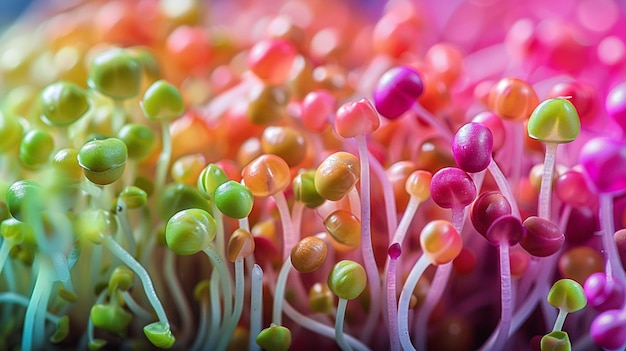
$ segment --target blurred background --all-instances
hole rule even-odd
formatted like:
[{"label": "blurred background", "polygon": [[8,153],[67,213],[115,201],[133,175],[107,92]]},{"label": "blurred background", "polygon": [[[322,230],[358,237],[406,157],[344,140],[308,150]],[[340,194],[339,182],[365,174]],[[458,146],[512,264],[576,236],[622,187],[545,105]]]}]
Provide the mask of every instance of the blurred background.
[{"label": "blurred background", "polygon": [[2,0],[0,3],[0,30],[11,24],[30,4],[33,0]]}]

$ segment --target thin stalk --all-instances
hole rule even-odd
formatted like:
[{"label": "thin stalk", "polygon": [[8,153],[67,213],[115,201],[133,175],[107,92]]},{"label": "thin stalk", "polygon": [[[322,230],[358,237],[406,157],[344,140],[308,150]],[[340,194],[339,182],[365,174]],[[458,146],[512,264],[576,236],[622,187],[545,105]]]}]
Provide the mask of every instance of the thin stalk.
[{"label": "thin stalk", "polygon": [[432,127],[438,131],[440,135],[444,137],[448,141],[452,141],[453,135],[451,131],[445,126],[433,115],[428,111],[422,107],[419,103],[413,104],[413,110],[418,116],[424,120]]},{"label": "thin stalk", "polygon": [[276,290],[274,298],[273,310],[272,319],[272,323],[278,326],[282,326],[282,307],[284,299],[285,291],[286,284],[289,273],[292,267],[291,259],[288,255],[280,271],[276,285]]},{"label": "thin stalk", "polygon": [[[11,291],[7,292],[0,293],[0,303],[6,303],[18,305],[24,307],[28,306],[30,300],[25,296]],[[46,312],[45,319],[53,323],[57,323],[62,317],[49,312]]]},{"label": "thin stalk", "polygon": [[623,268],[614,238],[613,237],[615,230],[613,216],[613,197],[609,194],[601,194],[599,198],[600,203],[599,210],[599,215],[602,233],[602,243],[606,252],[608,262],[606,271],[607,281],[612,283],[612,279],[617,279],[622,282],[626,282],[626,275]]},{"label": "thin stalk", "polygon": [[289,255],[291,250],[298,240],[295,233],[288,206],[284,193],[282,191],[273,195],[280,216],[283,234],[283,260]]},{"label": "thin stalk", "polygon": [[492,158],[488,168],[489,171],[503,195],[508,201],[511,207],[511,211],[512,215],[519,219],[521,218],[521,214],[514,196],[509,184],[509,183],[499,167]]},{"label": "thin stalk", "polygon": [[369,153],[367,147],[365,135],[356,136],[360,162],[360,178],[361,210],[361,243],[362,255],[367,277],[371,300],[371,307],[361,335],[363,340],[367,340],[372,335],[372,331],[380,314],[381,306],[380,302],[381,292],[381,284],[376,261],[373,251],[370,228],[371,221],[369,163]]},{"label": "thin stalk", "polygon": [[[388,326],[389,330],[390,346],[391,351],[399,351],[400,347],[397,317],[398,313],[396,297],[396,287],[397,263],[399,255],[397,256],[389,254],[389,265],[387,273],[386,292]],[[391,245],[398,245],[397,243]]]},{"label": "thin stalk", "polygon": [[398,336],[403,349],[404,350],[416,350],[412,344],[409,333],[408,320],[409,307],[410,299],[417,284],[420,278],[431,263],[425,255],[422,255],[414,265],[408,276],[400,296],[398,308]]},{"label": "thin stalk", "polygon": [[137,303],[132,296],[128,291],[120,291],[121,295],[124,300],[124,302],[132,313],[139,318],[148,323],[153,317],[151,313]]},{"label": "thin stalk", "polygon": [[138,261],[109,236],[106,236],[103,241],[102,244],[108,249],[126,265],[137,274],[143,285],[145,294],[156,313],[159,321],[169,326],[169,322],[164,309],[157,295],[150,277],[146,270]]},{"label": "thin stalk", "polygon": [[223,330],[222,336],[216,350],[220,351],[225,350],[228,346],[228,344],[240,319],[243,307],[244,291],[244,258],[238,258],[235,262],[235,303],[232,316],[225,316],[226,321]]},{"label": "thin stalk", "polygon": [[561,331],[563,327],[566,317],[568,314],[568,312],[567,311],[563,309],[559,309],[559,312],[557,318],[556,318],[554,326],[552,330],[553,332],[556,331]]},{"label": "thin stalk", "polygon": [[394,192],[391,184],[380,162],[374,157],[370,157],[370,163],[373,173],[378,179],[382,187],[383,195],[385,206],[385,216],[387,224],[387,229],[390,237],[396,231],[398,224],[396,204]]},{"label": "thin stalk", "polygon": [[255,264],[251,272],[252,280],[251,284],[250,329],[248,348],[249,351],[259,351],[260,347],[256,342],[256,338],[261,331],[262,322],[263,294],[263,271],[259,265]]},{"label": "thin stalk", "polygon": [[162,137],[162,149],[157,162],[157,167],[155,179],[155,188],[159,192],[163,188],[166,179],[172,152],[172,144],[168,121],[161,121]]},{"label": "thin stalk", "polygon": [[214,266],[211,277],[209,290],[210,294],[211,316],[211,321],[209,331],[207,338],[207,342],[204,346],[203,350],[208,349],[209,345],[214,345],[217,343],[216,338],[218,337],[220,329],[221,313],[220,299],[219,288],[220,275],[217,268]]},{"label": "thin stalk", "polygon": [[196,351],[201,350],[202,345],[205,339],[206,333],[208,327],[209,311],[209,303],[207,298],[203,298],[200,302],[200,309],[199,322],[196,334],[196,337],[193,344],[190,349],[192,351]]},{"label": "thin stalk", "polygon": [[213,265],[219,275],[221,288],[223,294],[224,302],[224,311],[223,318],[225,322],[230,316],[232,312],[233,307],[232,294],[232,288],[231,288],[228,270],[223,260],[221,255],[218,254],[214,247],[210,246],[203,250],[206,254]]},{"label": "thin stalk", "polygon": [[347,195],[350,207],[350,212],[356,217],[360,220],[361,220],[362,212],[361,199],[358,192],[356,188],[354,188],[349,191]]},{"label": "thin stalk", "polygon": [[335,337],[340,348],[344,351],[352,351],[351,346],[345,341],[343,329],[344,322],[346,309],[348,300],[343,298],[339,298],[336,318],[335,325]]},{"label": "thin stalk", "polygon": [[11,249],[13,245],[10,244],[8,240],[4,239],[0,245],[0,274],[1,274],[5,264],[7,262],[9,255]]},{"label": "thin stalk", "polygon": [[[335,332],[334,328],[328,326],[300,313],[296,310],[287,302],[284,303],[284,311],[287,316],[298,323],[302,327],[320,335],[328,338],[332,340],[336,340]],[[358,351],[369,351],[370,349],[362,342],[356,338],[344,333],[344,341]]]},{"label": "thin stalk", "polygon": [[421,350],[426,349],[426,337],[428,320],[432,312],[436,306],[442,295],[449,279],[452,269],[452,262],[438,266],[429,291],[423,304],[418,314],[415,330],[417,330],[417,348]]},{"label": "thin stalk", "polygon": [[39,267],[36,280],[30,300],[27,307],[24,322],[21,349],[27,351],[35,349],[41,349],[44,347],[45,339],[43,334],[45,330],[44,326],[45,318],[40,317],[46,313],[52,283],[52,278],[54,275],[51,269],[49,262],[43,262],[40,260],[38,265]]},{"label": "thin stalk", "polygon": [[411,196],[403,215],[401,219],[391,240],[391,243],[399,243],[401,247],[409,227],[419,207],[420,203],[419,199],[415,196]]},{"label": "thin stalk", "polygon": [[126,121],[125,111],[124,106],[124,100],[116,99],[114,101],[113,114],[111,120],[111,131],[113,135],[117,135],[119,131],[124,125]]},{"label": "thin stalk", "polygon": [[193,321],[192,312],[175,270],[176,264],[176,255],[170,250],[166,250],[163,265],[163,270],[166,277],[165,281],[172,295],[176,308],[180,315],[181,324],[180,329],[182,334],[178,338],[181,345],[186,345],[191,335],[191,331],[193,327]]},{"label": "thin stalk", "polygon": [[542,179],[539,197],[539,208],[538,213],[539,217],[550,220],[551,214],[550,212],[551,208],[551,203],[552,183],[554,172],[556,155],[557,143],[546,143],[546,148],[543,169]]},{"label": "thin stalk", "polygon": [[513,304],[512,297],[511,278],[510,265],[509,248],[508,243],[502,242],[499,247],[500,264],[501,274],[501,317],[498,329],[498,333],[494,345],[494,349],[498,350],[503,348],[508,337],[511,323]]},{"label": "thin stalk", "polygon": [[224,223],[224,219],[223,215],[215,203],[215,201],[211,201],[212,214],[215,220],[216,224],[216,235],[215,240],[216,244],[216,248],[220,255],[224,255],[225,251],[225,238]]},{"label": "thin stalk", "polygon": [[293,229],[296,233],[300,233],[301,229],[302,222],[302,218],[304,213],[305,206],[304,203],[300,202],[301,201],[297,201],[293,204],[292,213],[291,211],[292,225]]},{"label": "thin stalk", "polygon": [[131,226],[129,222],[127,205],[121,197],[118,197],[116,206],[118,222],[122,233],[128,246],[128,251],[136,255],[137,251],[137,247],[136,242]]}]

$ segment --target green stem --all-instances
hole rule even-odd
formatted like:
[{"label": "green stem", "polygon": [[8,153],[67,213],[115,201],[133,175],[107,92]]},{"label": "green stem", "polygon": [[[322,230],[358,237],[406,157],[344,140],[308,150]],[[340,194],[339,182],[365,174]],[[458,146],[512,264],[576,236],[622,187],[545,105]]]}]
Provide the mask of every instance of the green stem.
[{"label": "green stem", "polygon": [[137,247],[136,242],[131,226],[129,222],[128,213],[128,209],[126,204],[120,195],[117,201],[116,209],[117,213],[117,217],[121,231],[123,235],[128,246],[128,251],[136,255],[137,253]]},{"label": "green stem", "polygon": [[162,137],[162,149],[159,157],[157,163],[157,167],[155,185],[155,191],[159,192],[164,186],[171,157],[172,150],[172,146],[171,137],[169,129],[169,123],[166,121],[161,121]]},{"label": "green stem", "polygon": [[114,105],[112,117],[111,122],[111,129],[112,135],[116,135],[119,131],[124,125],[126,121],[124,105],[124,100],[114,99]]},{"label": "green stem", "polygon": [[216,226],[216,235],[215,240],[216,244],[216,248],[220,255],[224,255],[225,251],[225,234],[224,229],[223,214],[219,210],[216,205],[214,199],[211,202],[211,208],[212,214],[215,220]]},{"label": "green stem", "polygon": [[553,332],[556,331],[561,331],[563,327],[566,317],[568,313],[567,311],[563,309],[559,309],[559,312],[557,318],[556,318],[554,326],[552,330]]},{"label": "green stem", "polygon": [[10,251],[13,246],[8,240],[4,239],[0,245],[0,274],[1,274],[5,264],[7,262],[9,255]]},{"label": "green stem", "polygon": [[[50,266],[50,262],[43,262],[39,260],[39,269],[31,297],[27,307],[24,323],[21,350],[28,351],[35,349],[41,349],[44,347],[45,315],[52,285],[51,277],[54,276]],[[40,318],[43,313],[44,318]]]}]

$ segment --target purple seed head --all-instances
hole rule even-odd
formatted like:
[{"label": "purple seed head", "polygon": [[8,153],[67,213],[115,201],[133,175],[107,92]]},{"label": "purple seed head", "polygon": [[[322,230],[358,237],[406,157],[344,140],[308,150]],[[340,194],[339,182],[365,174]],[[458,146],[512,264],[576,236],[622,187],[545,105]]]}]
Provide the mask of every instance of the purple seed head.
[{"label": "purple seed head", "polygon": [[395,119],[399,117],[411,108],[415,104],[418,97],[422,94],[424,87],[422,80],[418,73],[411,68],[404,66],[400,66],[392,68],[383,74],[379,80],[376,86],[373,94],[375,107],[382,116],[388,119]]},{"label": "purple seed head", "polygon": [[452,149],[455,160],[459,168],[470,173],[476,173],[484,170],[490,165],[493,145],[493,137],[491,132],[488,127],[480,123],[471,122],[462,126],[455,135],[452,144]]},{"label": "purple seed head", "polygon": [[461,169],[453,167],[447,167],[437,171],[433,176],[430,185],[431,196],[434,202],[439,206],[443,208],[462,208],[471,204],[475,199],[477,194],[476,187],[471,177]]}]

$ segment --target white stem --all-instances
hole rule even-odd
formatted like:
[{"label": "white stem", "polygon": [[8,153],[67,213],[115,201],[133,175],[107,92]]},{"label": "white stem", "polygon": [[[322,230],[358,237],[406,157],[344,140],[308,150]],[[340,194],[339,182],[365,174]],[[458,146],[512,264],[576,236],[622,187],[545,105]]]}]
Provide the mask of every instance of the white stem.
[{"label": "white stem", "polygon": [[244,263],[243,258],[238,258],[235,262],[235,303],[232,316],[225,316],[226,321],[223,330],[222,336],[216,350],[221,351],[227,348],[236,327],[239,321],[242,312],[244,295]]},{"label": "white stem", "polygon": [[415,196],[411,196],[403,215],[390,243],[397,242],[402,246],[405,237],[408,229],[419,207],[420,203],[419,199]]},{"label": "white stem", "polygon": [[208,314],[209,304],[206,298],[203,298],[200,303],[200,308],[199,323],[194,342],[190,349],[192,351],[196,351],[201,350],[201,347],[205,339],[207,333],[206,332],[208,327],[207,324],[209,318]]},{"label": "white stem", "polygon": [[296,244],[298,239],[294,230],[287,202],[284,194],[282,191],[273,195],[280,216],[283,234],[283,259],[286,259],[294,245]]},{"label": "white stem", "polygon": [[212,214],[215,220],[216,226],[216,235],[215,240],[216,244],[216,248],[220,255],[224,255],[225,251],[225,238],[224,223],[224,219],[223,214],[219,210],[216,205],[215,201],[211,201]]},{"label": "white stem", "polygon": [[361,336],[366,339],[372,335],[372,331],[379,316],[381,308],[380,298],[381,296],[381,282],[376,261],[373,250],[370,228],[371,223],[370,190],[370,179],[369,154],[365,135],[360,135],[355,138],[357,143],[359,153],[360,165],[360,176],[361,214],[361,251],[370,291],[371,303],[367,319],[363,328]]},{"label": "white stem", "polygon": [[140,279],[144,288],[144,291],[150,303],[155,311],[160,322],[170,326],[164,309],[157,295],[150,277],[145,268],[131,255],[109,236],[104,236],[103,245],[108,249],[125,264],[132,270],[135,272]]},{"label": "white stem", "polygon": [[181,345],[186,345],[188,340],[191,336],[191,331],[193,327],[193,319],[191,309],[190,307],[175,270],[176,264],[176,255],[170,250],[166,248],[163,266],[164,273],[166,278],[165,281],[172,295],[176,308],[180,312],[181,327],[180,325],[181,334],[178,338]]},{"label": "white stem", "polygon": [[378,179],[382,187],[385,206],[385,216],[387,224],[388,233],[390,237],[395,232],[398,225],[396,202],[393,188],[389,179],[387,176],[383,167],[375,157],[370,157],[370,161],[371,169]]},{"label": "white stem", "polygon": [[223,320],[226,321],[231,315],[233,306],[232,305],[232,290],[231,288],[228,270],[222,258],[211,245],[203,250],[207,255],[217,272],[220,278],[220,284],[222,289],[224,301],[224,309]]},{"label": "white stem", "polygon": [[255,264],[252,270],[251,295],[250,327],[249,344],[248,351],[259,351],[260,347],[256,342],[256,338],[261,331],[262,322],[263,294],[263,271],[259,265]]},{"label": "white stem", "polygon": [[[6,303],[19,305],[24,307],[28,306],[30,300],[26,296],[10,291],[12,292],[6,292],[0,293],[0,303]],[[58,323],[62,316],[58,316],[49,312],[46,312],[46,319],[53,323]]]},{"label": "white stem", "polygon": [[126,291],[120,291],[125,303],[132,312],[135,315],[141,319],[147,322],[153,319],[153,315],[137,303],[134,299],[131,294]]},{"label": "white stem", "polygon": [[111,131],[113,135],[117,135],[117,134],[124,125],[126,121],[125,113],[124,108],[124,100],[115,99],[114,102],[113,112],[111,120]]},{"label": "white stem", "polygon": [[509,183],[499,167],[492,158],[488,168],[489,171],[503,195],[508,201],[511,207],[511,211],[512,215],[521,220],[521,215],[518,206],[511,189]]},{"label": "white stem", "polygon": [[13,245],[10,244],[8,240],[4,239],[0,245],[0,275],[9,256],[10,251]]},{"label": "white stem", "polygon": [[422,255],[415,264],[411,270],[403,288],[400,297],[398,307],[398,336],[403,349],[404,350],[416,350],[412,344],[409,333],[408,320],[408,316],[410,299],[417,283],[426,269],[431,263],[425,255]]},{"label": "white stem", "polygon": [[418,314],[416,326],[417,331],[417,341],[419,350],[426,349],[426,337],[428,326],[428,321],[432,312],[435,308],[441,297],[442,296],[450,276],[452,269],[452,262],[438,266],[435,275],[431,284],[431,288],[427,294],[426,298]]},{"label": "white stem", "polygon": [[280,271],[276,285],[276,290],[274,298],[273,312],[272,317],[272,321],[275,325],[280,326],[282,325],[282,307],[284,298],[287,279],[292,266],[291,259],[290,257],[287,257]]},{"label": "white stem", "polygon": [[161,121],[162,137],[162,149],[157,162],[157,168],[155,180],[155,188],[157,192],[162,190],[166,179],[172,152],[172,146],[171,137],[169,129],[169,121]]},{"label": "white stem", "polygon": [[500,323],[498,327],[498,333],[494,345],[494,349],[499,349],[503,348],[509,335],[511,323],[513,305],[512,296],[509,248],[508,243],[504,242],[499,245],[499,251],[501,275],[501,316]]},{"label": "white stem", "polygon": [[117,218],[119,223],[120,229],[125,239],[128,246],[128,251],[134,254],[138,253],[137,252],[136,245],[136,241],[134,237],[133,232],[130,225],[128,217],[128,209],[126,204],[122,198],[118,196],[117,205]]},{"label": "white stem", "polygon": [[336,318],[335,325],[335,337],[340,348],[344,351],[352,351],[351,347],[345,340],[343,330],[346,309],[348,300],[343,298],[339,298]]},{"label": "white stem", "polygon": [[220,275],[216,267],[214,267],[211,277],[209,290],[210,294],[211,317],[211,321],[209,331],[207,338],[207,342],[204,346],[203,350],[207,350],[210,345],[216,345],[216,339],[219,334],[221,316],[220,301],[219,287]]},{"label": "white stem", "polygon": [[37,276],[31,297],[28,305],[26,311],[24,322],[22,341],[22,345],[21,349],[27,351],[43,348],[45,343],[43,334],[45,330],[44,325],[45,319],[41,315],[45,315],[52,285],[51,277],[53,274],[50,266],[50,262],[44,262],[40,261]]},{"label": "white stem", "polygon": [[559,309],[559,312],[555,321],[554,327],[553,327],[552,331],[561,331],[563,327],[566,317],[568,313],[567,311],[563,309]]},{"label": "white stem", "polygon": [[613,197],[609,194],[601,194],[599,198],[600,203],[599,210],[599,215],[602,234],[602,243],[606,252],[608,264],[607,265],[607,280],[617,279],[624,283],[626,282],[626,277],[617,248],[614,238],[615,229],[613,215]]},{"label": "white stem", "polygon": [[550,212],[551,208],[551,203],[552,183],[555,165],[557,143],[546,143],[546,148],[543,169],[542,179],[539,197],[539,208],[538,213],[539,217],[550,220],[551,214]]}]

